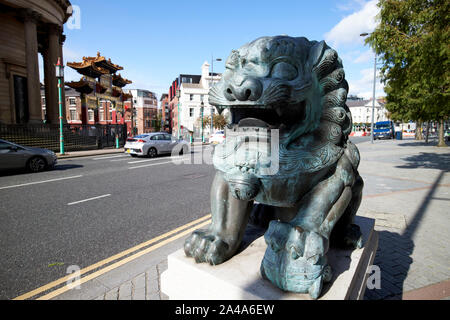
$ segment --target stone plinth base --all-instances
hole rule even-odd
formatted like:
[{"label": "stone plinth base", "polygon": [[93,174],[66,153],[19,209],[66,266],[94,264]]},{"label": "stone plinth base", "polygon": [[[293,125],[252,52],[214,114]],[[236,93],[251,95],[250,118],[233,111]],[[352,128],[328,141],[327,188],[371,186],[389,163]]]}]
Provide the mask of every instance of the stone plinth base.
[{"label": "stone plinth base", "polygon": [[[266,249],[266,245],[263,237],[259,237],[244,250],[226,262],[217,266],[212,266],[204,263],[196,264],[193,258],[186,257],[182,248],[168,256],[168,269],[161,276],[161,291],[167,295],[172,300],[243,300],[268,299],[272,300],[289,299],[306,300],[310,299],[309,294],[297,294],[282,291],[260,276],[260,265]],[[374,228],[375,220],[356,216],[355,223],[359,225],[363,234],[364,248],[353,250],[347,250],[329,249],[328,259],[333,271],[333,277],[330,283],[324,284],[321,295],[318,299],[339,300],[349,299],[354,300],[363,299],[368,274],[366,272],[368,266],[372,264],[378,245],[378,236]]]}]

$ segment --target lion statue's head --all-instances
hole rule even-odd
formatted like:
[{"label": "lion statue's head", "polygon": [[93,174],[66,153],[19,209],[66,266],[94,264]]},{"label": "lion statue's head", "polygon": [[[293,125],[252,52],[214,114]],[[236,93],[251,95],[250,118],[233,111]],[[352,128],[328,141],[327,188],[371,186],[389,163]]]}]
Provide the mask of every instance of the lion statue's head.
[{"label": "lion statue's head", "polygon": [[[217,107],[219,113],[228,107],[231,114],[231,123],[226,130],[245,132],[244,136],[256,131],[260,134],[275,129],[279,131],[279,156],[281,175],[297,170],[316,171],[333,162],[341,155],[351,129],[351,115],[346,103],[348,88],[341,60],[335,50],[331,49],[324,41],[310,41],[303,37],[275,36],[259,38],[232,51],[226,62],[226,68],[220,81],[212,87],[209,93],[209,103]],[[227,172],[236,167],[259,178],[260,171],[257,163],[249,166],[249,161],[257,162],[263,158],[259,149],[252,158],[248,151],[243,152],[242,167],[227,160],[230,150],[239,155],[239,146],[244,140],[235,139],[231,148],[215,147],[214,164],[220,170]]]},{"label": "lion statue's head", "polygon": [[[290,142],[302,135],[311,132],[317,128],[324,110],[336,108],[345,115],[348,111],[345,105],[348,88],[342,63],[335,50],[327,46],[325,42],[309,41],[303,37],[273,36],[275,37],[261,37],[243,46],[239,49],[232,51],[226,62],[226,69],[220,82],[211,89],[209,95],[209,102],[221,111],[225,108],[230,108],[233,125],[247,118],[256,118],[267,124],[272,128],[291,131]],[[351,116],[345,121],[344,132],[351,128]]]}]

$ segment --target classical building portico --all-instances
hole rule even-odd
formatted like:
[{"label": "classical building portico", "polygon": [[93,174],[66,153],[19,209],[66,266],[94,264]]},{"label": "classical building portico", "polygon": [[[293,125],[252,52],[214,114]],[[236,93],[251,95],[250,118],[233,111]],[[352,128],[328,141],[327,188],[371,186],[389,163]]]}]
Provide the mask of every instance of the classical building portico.
[{"label": "classical building portico", "polygon": [[31,0],[27,1],[11,0],[0,0],[0,123],[11,124],[43,123],[41,108],[39,68],[38,53],[42,53],[44,64],[44,79],[47,115],[46,123],[58,123],[59,118],[58,107],[58,92],[55,68],[58,58],[62,58],[62,48],[65,38],[63,31],[63,26],[70,16],[70,2],[66,0]]}]

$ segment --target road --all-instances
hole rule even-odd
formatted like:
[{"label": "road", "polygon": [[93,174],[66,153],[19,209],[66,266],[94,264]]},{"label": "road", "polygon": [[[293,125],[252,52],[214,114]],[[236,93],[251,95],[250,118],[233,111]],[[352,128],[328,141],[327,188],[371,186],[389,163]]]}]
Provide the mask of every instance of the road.
[{"label": "road", "polygon": [[[153,159],[135,158],[123,154],[115,155],[77,158],[60,160],[55,170],[35,174],[19,173],[0,177],[0,210],[2,217],[0,228],[0,254],[2,258],[0,265],[0,299],[10,299],[66,275],[67,266],[74,265],[83,268],[203,216],[209,213],[209,192],[214,174],[213,166],[206,164],[174,164],[169,155]],[[193,156],[200,154],[198,147]]]},{"label": "road", "polygon": [[[211,148],[197,146],[189,157],[191,164],[175,164],[170,156],[164,156],[153,159],[143,158],[133,158],[124,154],[105,155],[59,160],[55,170],[32,174],[21,172],[13,172],[0,176],[0,209],[2,222],[0,226],[0,299],[11,299],[66,275],[67,267],[74,265],[83,268],[206,215],[210,212],[209,193],[215,171],[212,165],[208,164]],[[356,137],[351,139],[355,143],[366,141],[371,137]],[[206,163],[198,158],[206,154]]]}]

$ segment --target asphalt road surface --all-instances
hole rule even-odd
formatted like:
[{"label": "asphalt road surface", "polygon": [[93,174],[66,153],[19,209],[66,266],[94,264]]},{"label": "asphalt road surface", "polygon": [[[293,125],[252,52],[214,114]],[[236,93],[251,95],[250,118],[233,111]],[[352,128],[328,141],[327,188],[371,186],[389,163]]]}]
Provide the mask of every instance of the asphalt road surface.
[{"label": "asphalt road surface", "polygon": [[[183,158],[191,160],[191,164],[175,164],[169,155],[152,159],[146,158],[132,158],[128,155],[120,154],[97,156],[59,160],[55,170],[32,174],[17,172],[0,175],[0,210],[1,214],[0,235],[0,299],[11,299],[66,275],[67,266],[75,265],[83,268],[166,232],[206,215],[210,212],[209,193],[214,174],[213,166],[199,161],[201,147],[197,147],[192,155]],[[210,148],[205,147],[205,155]]]},{"label": "asphalt road surface", "polygon": [[[67,267],[74,265],[83,268],[206,215],[210,212],[209,194],[215,171],[210,162],[211,147],[194,147],[192,155],[182,157],[187,161],[183,164],[177,164],[172,161],[181,159],[168,156],[153,158],[133,158],[124,154],[103,155],[59,160],[55,170],[32,174],[20,171],[0,173],[0,299],[11,299],[67,275]],[[354,143],[369,141],[370,137],[351,137]]]}]

